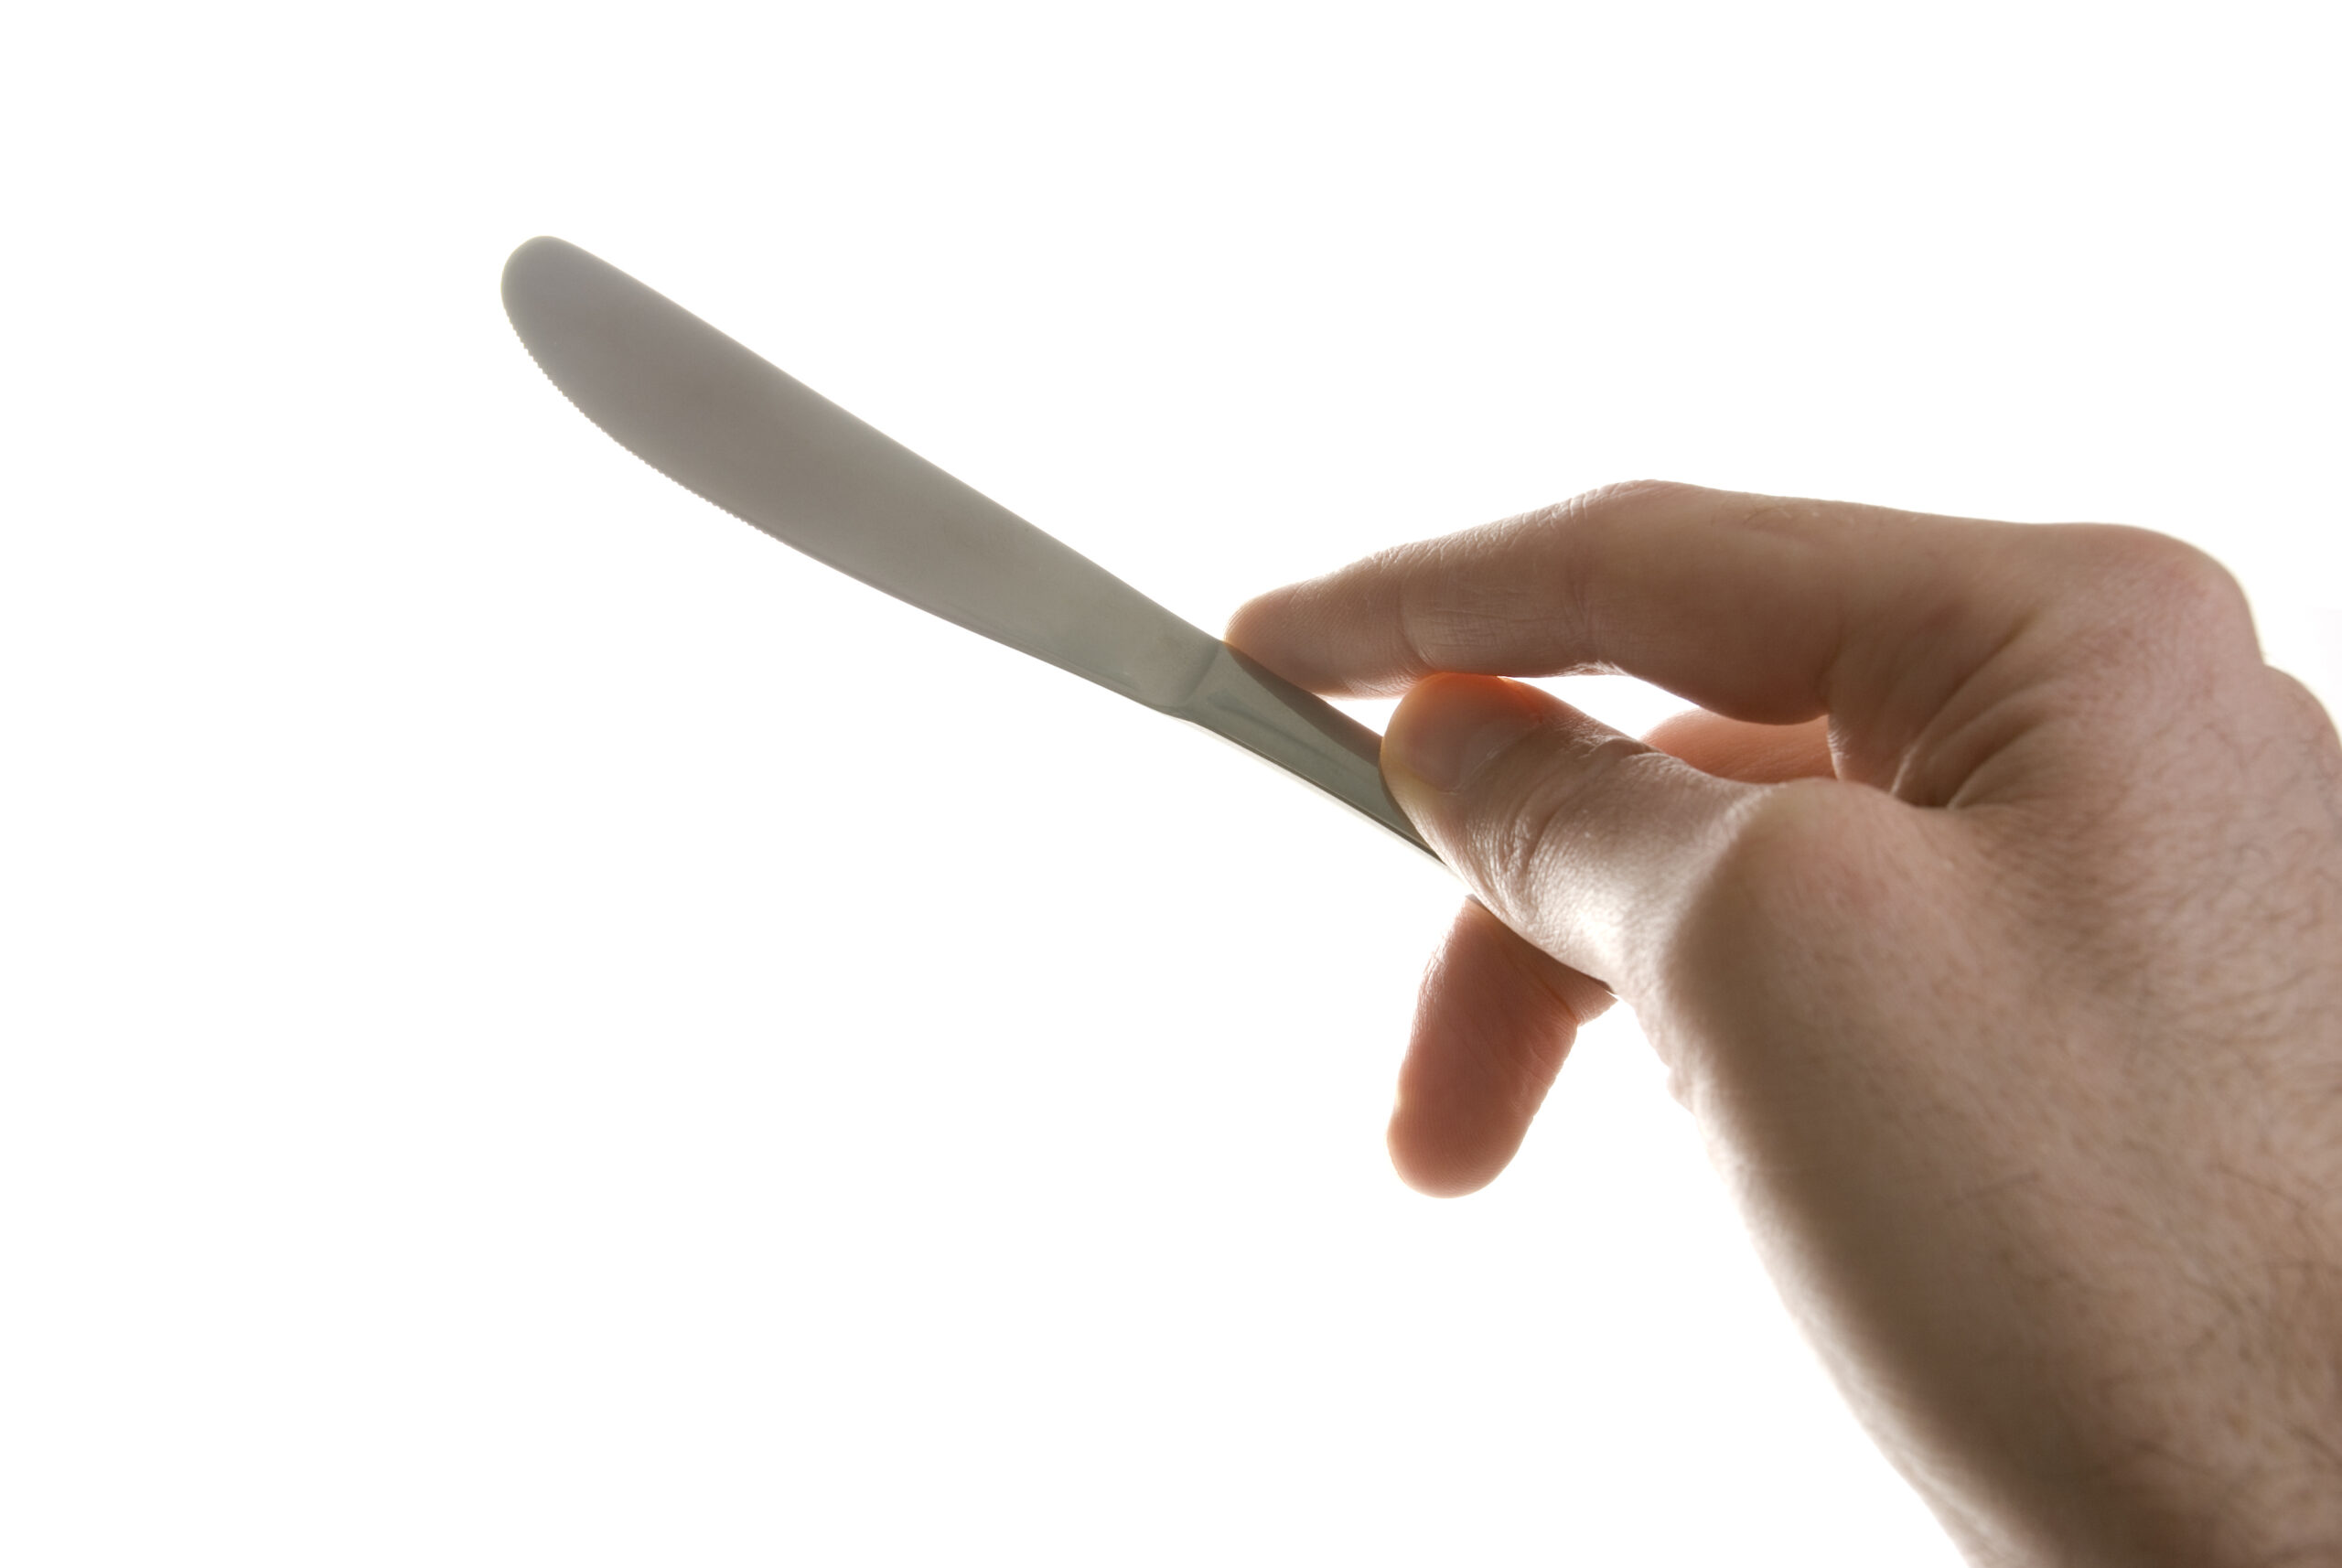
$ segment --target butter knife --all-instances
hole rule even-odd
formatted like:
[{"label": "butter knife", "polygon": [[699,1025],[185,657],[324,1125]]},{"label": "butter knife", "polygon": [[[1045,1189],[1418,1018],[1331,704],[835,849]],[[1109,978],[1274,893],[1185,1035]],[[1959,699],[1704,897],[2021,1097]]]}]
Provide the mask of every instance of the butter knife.
[{"label": "butter knife", "polygon": [[848,413],[675,304],[580,248],[543,236],[520,245],[502,271],[502,304],[523,345],[554,385],[610,437],[680,484],[785,543],[896,597],[1230,741],[1305,780],[1429,854],[1380,777],[1378,734],[1142,596],[1096,564]]}]

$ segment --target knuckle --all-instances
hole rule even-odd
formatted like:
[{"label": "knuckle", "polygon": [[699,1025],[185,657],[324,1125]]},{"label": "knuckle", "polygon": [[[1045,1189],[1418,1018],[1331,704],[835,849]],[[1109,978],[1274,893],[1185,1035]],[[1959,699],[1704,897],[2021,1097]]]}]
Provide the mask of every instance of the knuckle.
[{"label": "knuckle", "polygon": [[1596,565],[1617,553],[1613,545],[1647,521],[1651,509],[1707,494],[1697,487],[1659,480],[1637,480],[1607,486],[1457,534],[1397,547],[1370,558],[1370,573],[1387,596],[1380,607],[1391,626],[1397,660],[1415,678],[1438,671],[1499,672],[1525,636],[1542,645],[1570,647],[1595,641],[1601,607]]},{"label": "knuckle", "polygon": [[1418,678],[1445,667],[1434,598],[1426,590],[1433,585],[1437,567],[1434,545],[1417,543],[1395,547],[1372,557],[1370,564],[1390,585],[1389,617],[1398,645],[1398,661],[1409,678]]},{"label": "knuckle", "polygon": [[1492,619],[1481,607],[1474,594],[1458,590],[1462,571],[1444,540],[1402,548],[1394,579],[1393,620],[1409,672],[1416,678],[1437,671],[1472,671],[1479,669],[1498,640]]},{"label": "knuckle", "polygon": [[1538,535],[1566,533],[1580,546],[1598,542],[1614,530],[1633,527],[1637,515],[1708,493],[1695,486],[1666,480],[1640,479],[1611,483],[1512,517],[1494,526],[1500,531]]},{"label": "knuckle", "polygon": [[2314,690],[2297,677],[2284,671],[2270,667],[2267,673],[2282,702],[2291,709],[2297,722],[2301,723],[2325,751],[2333,751],[2337,739],[2336,716]]},{"label": "knuckle", "polygon": [[2117,525],[2097,525],[2089,529],[2093,569],[2101,579],[2120,588],[2136,609],[2152,618],[2196,627],[2251,628],[2250,609],[2243,589],[2232,573],[2208,553],[2176,537],[2143,529]]},{"label": "knuckle", "polygon": [[1780,888],[1826,863],[1833,848],[1844,841],[1843,825],[1832,809],[1843,791],[1830,789],[1820,780],[1789,782],[1752,796],[1747,805],[1722,830],[1725,841],[1714,865],[1710,888],[1739,898]]},{"label": "knuckle", "polygon": [[1626,507],[1680,499],[1702,493],[1701,488],[1675,481],[1646,478],[1608,483],[1542,510],[1555,522],[1567,521],[1605,514]]},{"label": "knuckle", "polygon": [[1767,961],[1776,942],[1811,927],[1815,918],[1874,877],[1862,845],[1868,837],[1849,816],[1870,804],[1870,798],[1829,780],[1801,779],[1754,789],[1717,830],[1721,843],[1694,886],[1681,890],[1681,910],[1674,927],[1685,942],[1705,950],[1693,967],[1752,958]]},{"label": "knuckle", "polygon": [[2249,601],[2233,574],[2203,550],[2166,534],[2119,525],[2079,524],[2047,528],[2033,565],[2047,568],[2047,583],[2030,624],[2039,632],[2031,644],[2041,678],[2081,697],[2089,712],[2140,741],[2151,734],[2175,735],[2170,721],[2175,711],[2206,717],[2264,667]]}]

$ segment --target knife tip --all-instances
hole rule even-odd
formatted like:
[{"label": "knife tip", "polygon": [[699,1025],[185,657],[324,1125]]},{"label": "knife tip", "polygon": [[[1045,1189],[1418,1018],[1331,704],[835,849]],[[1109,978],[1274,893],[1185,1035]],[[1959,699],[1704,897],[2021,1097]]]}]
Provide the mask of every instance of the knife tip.
[{"label": "knife tip", "polygon": [[527,240],[512,251],[502,268],[500,289],[509,312],[517,288],[526,288],[530,281],[586,254],[575,246],[551,235],[541,235]]}]

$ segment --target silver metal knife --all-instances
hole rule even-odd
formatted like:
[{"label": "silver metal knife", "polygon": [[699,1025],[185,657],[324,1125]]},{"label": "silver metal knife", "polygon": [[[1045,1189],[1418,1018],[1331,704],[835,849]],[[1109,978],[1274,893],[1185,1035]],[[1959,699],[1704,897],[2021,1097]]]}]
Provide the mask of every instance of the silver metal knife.
[{"label": "silver metal knife", "polygon": [[785,543],[906,602],[1219,736],[1279,765],[1431,854],[1388,792],[1380,774],[1378,734],[1155,604],[1068,547],[842,410],[678,306],[586,252],[556,238],[538,237],[517,248],[502,271],[502,303],[524,346],[557,388],[612,438],[682,485]]}]

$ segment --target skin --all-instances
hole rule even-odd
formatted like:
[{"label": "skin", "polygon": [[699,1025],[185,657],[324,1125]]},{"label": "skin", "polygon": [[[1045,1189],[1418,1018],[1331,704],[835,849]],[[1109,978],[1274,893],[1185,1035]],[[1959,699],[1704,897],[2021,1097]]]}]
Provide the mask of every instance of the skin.
[{"label": "skin", "polygon": [[[1782,1294],[1865,1425],[1976,1564],[2342,1564],[2342,743],[2314,697],[2262,660],[2241,592],[2208,556],[2161,534],[2100,525],[2026,526],[1642,483],[1381,555],[1252,601],[1230,622],[1230,640],[1298,682],[1327,694],[1403,694],[1381,753],[1395,798],[1474,893],[1427,973],[1389,1135],[1401,1176],[1427,1193],[1462,1194],[1491,1181],[1516,1151],[1581,1025],[1622,998],[1666,1063]],[[1700,704],[1638,742],[1506,677],[1617,670]]]}]

